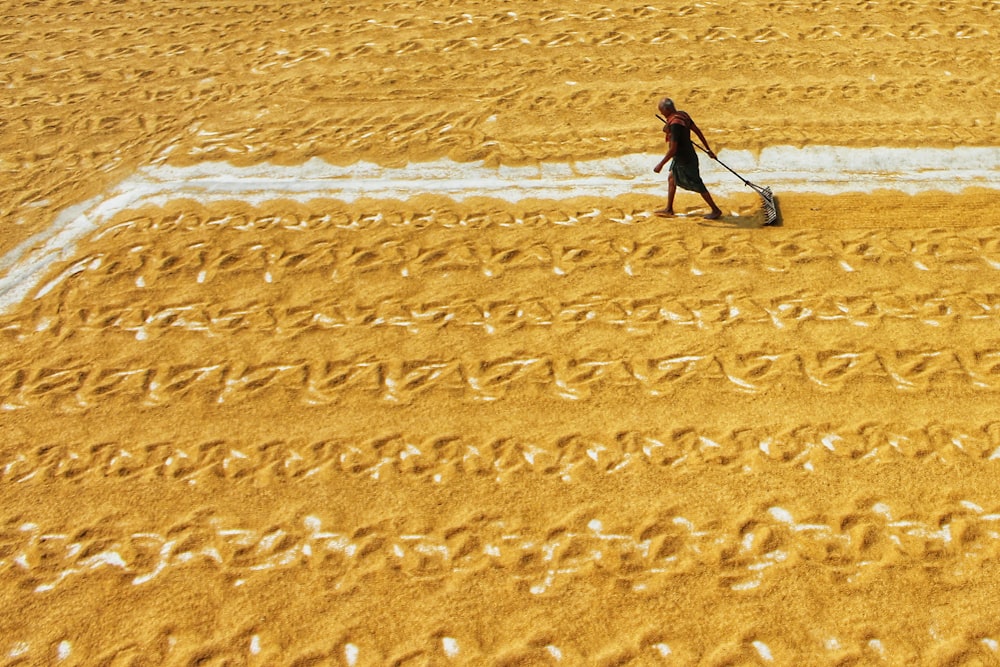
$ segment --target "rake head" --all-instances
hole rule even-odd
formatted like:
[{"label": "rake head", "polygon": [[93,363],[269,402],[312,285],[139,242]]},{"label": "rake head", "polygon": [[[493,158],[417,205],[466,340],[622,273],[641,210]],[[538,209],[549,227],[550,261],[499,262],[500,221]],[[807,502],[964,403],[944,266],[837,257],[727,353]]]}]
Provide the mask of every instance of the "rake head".
[{"label": "rake head", "polygon": [[762,200],[763,207],[765,214],[765,220],[764,225],[771,225],[775,223],[778,217],[777,208],[773,193],[769,187],[762,187],[764,188],[755,187]]},{"label": "rake head", "polygon": [[773,225],[777,220],[778,216],[777,205],[773,193],[769,187],[762,187],[748,181],[744,180],[746,185],[758,193],[762,201],[762,205],[765,215],[765,219],[764,226]]}]

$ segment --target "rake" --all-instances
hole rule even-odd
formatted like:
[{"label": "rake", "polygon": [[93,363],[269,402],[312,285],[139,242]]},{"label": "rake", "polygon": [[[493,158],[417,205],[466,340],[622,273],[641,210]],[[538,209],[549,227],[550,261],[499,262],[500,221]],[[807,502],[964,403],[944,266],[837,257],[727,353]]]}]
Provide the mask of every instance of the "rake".
[{"label": "rake", "polygon": [[[765,214],[765,220],[764,225],[773,225],[777,220],[778,216],[777,207],[773,193],[769,187],[762,187],[751,182],[744,178],[738,173],[716,157],[712,158],[742,181],[749,187],[759,194]],[[712,157],[706,149],[696,142],[692,142],[692,144],[707,155]],[[666,125],[666,120],[657,114],[656,117]]]}]

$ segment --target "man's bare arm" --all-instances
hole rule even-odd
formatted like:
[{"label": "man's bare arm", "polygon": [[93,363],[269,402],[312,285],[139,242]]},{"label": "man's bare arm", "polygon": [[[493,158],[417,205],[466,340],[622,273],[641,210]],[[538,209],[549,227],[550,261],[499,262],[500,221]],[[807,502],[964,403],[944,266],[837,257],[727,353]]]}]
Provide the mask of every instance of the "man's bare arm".
[{"label": "man's bare arm", "polygon": [[654,173],[660,173],[662,169],[674,156],[677,150],[677,143],[672,138],[669,142],[667,153],[661,161],[654,168]]},{"label": "man's bare arm", "polygon": [[692,120],[692,129],[697,135],[700,139],[707,153],[711,158],[715,159],[716,157],[715,153],[711,149],[707,140],[701,131]]}]

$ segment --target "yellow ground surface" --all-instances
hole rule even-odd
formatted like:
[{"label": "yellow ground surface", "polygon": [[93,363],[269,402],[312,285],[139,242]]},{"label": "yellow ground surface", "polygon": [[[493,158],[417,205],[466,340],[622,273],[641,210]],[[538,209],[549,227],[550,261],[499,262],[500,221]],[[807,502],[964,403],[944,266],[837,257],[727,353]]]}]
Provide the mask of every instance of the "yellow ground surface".
[{"label": "yellow ground surface", "polygon": [[[188,199],[121,213],[76,248],[74,259],[101,260],[0,317],[0,654],[6,664],[817,664],[997,664],[1000,646],[1000,289],[1000,222],[995,191],[781,197],[784,227],[761,229],[648,217],[663,202],[645,197],[508,203],[476,198],[199,204]],[[665,93],[693,115],[716,149],[777,145],[998,146],[1000,1],[992,0],[670,3],[405,0],[398,2],[53,2],[4,2],[0,20],[0,252],[6,253],[51,225],[60,209],[93,197],[144,164],[230,160],[233,164],[372,161],[393,166],[438,158],[516,164],[613,156],[663,150],[653,105]],[[698,197],[680,194],[679,208],[699,211]]]}]

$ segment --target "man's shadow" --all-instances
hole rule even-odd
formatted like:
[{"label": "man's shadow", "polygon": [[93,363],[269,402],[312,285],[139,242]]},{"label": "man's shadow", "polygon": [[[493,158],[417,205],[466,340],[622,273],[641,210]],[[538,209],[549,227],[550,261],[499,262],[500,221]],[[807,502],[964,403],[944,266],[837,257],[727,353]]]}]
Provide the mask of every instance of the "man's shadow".
[{"label": "man's shadow", "polygon": [[770,224],[766,224],[766,216],[763,206],[750,216],[724,215],[714,220],[704,220],[697,223],[699,225],[705,227],[728,229],[756,229],[764,227],[779,227],[783,226],[783,222],[781,214],[780,207],[777,197],[774,198],[776,214],[776,220]]}]

